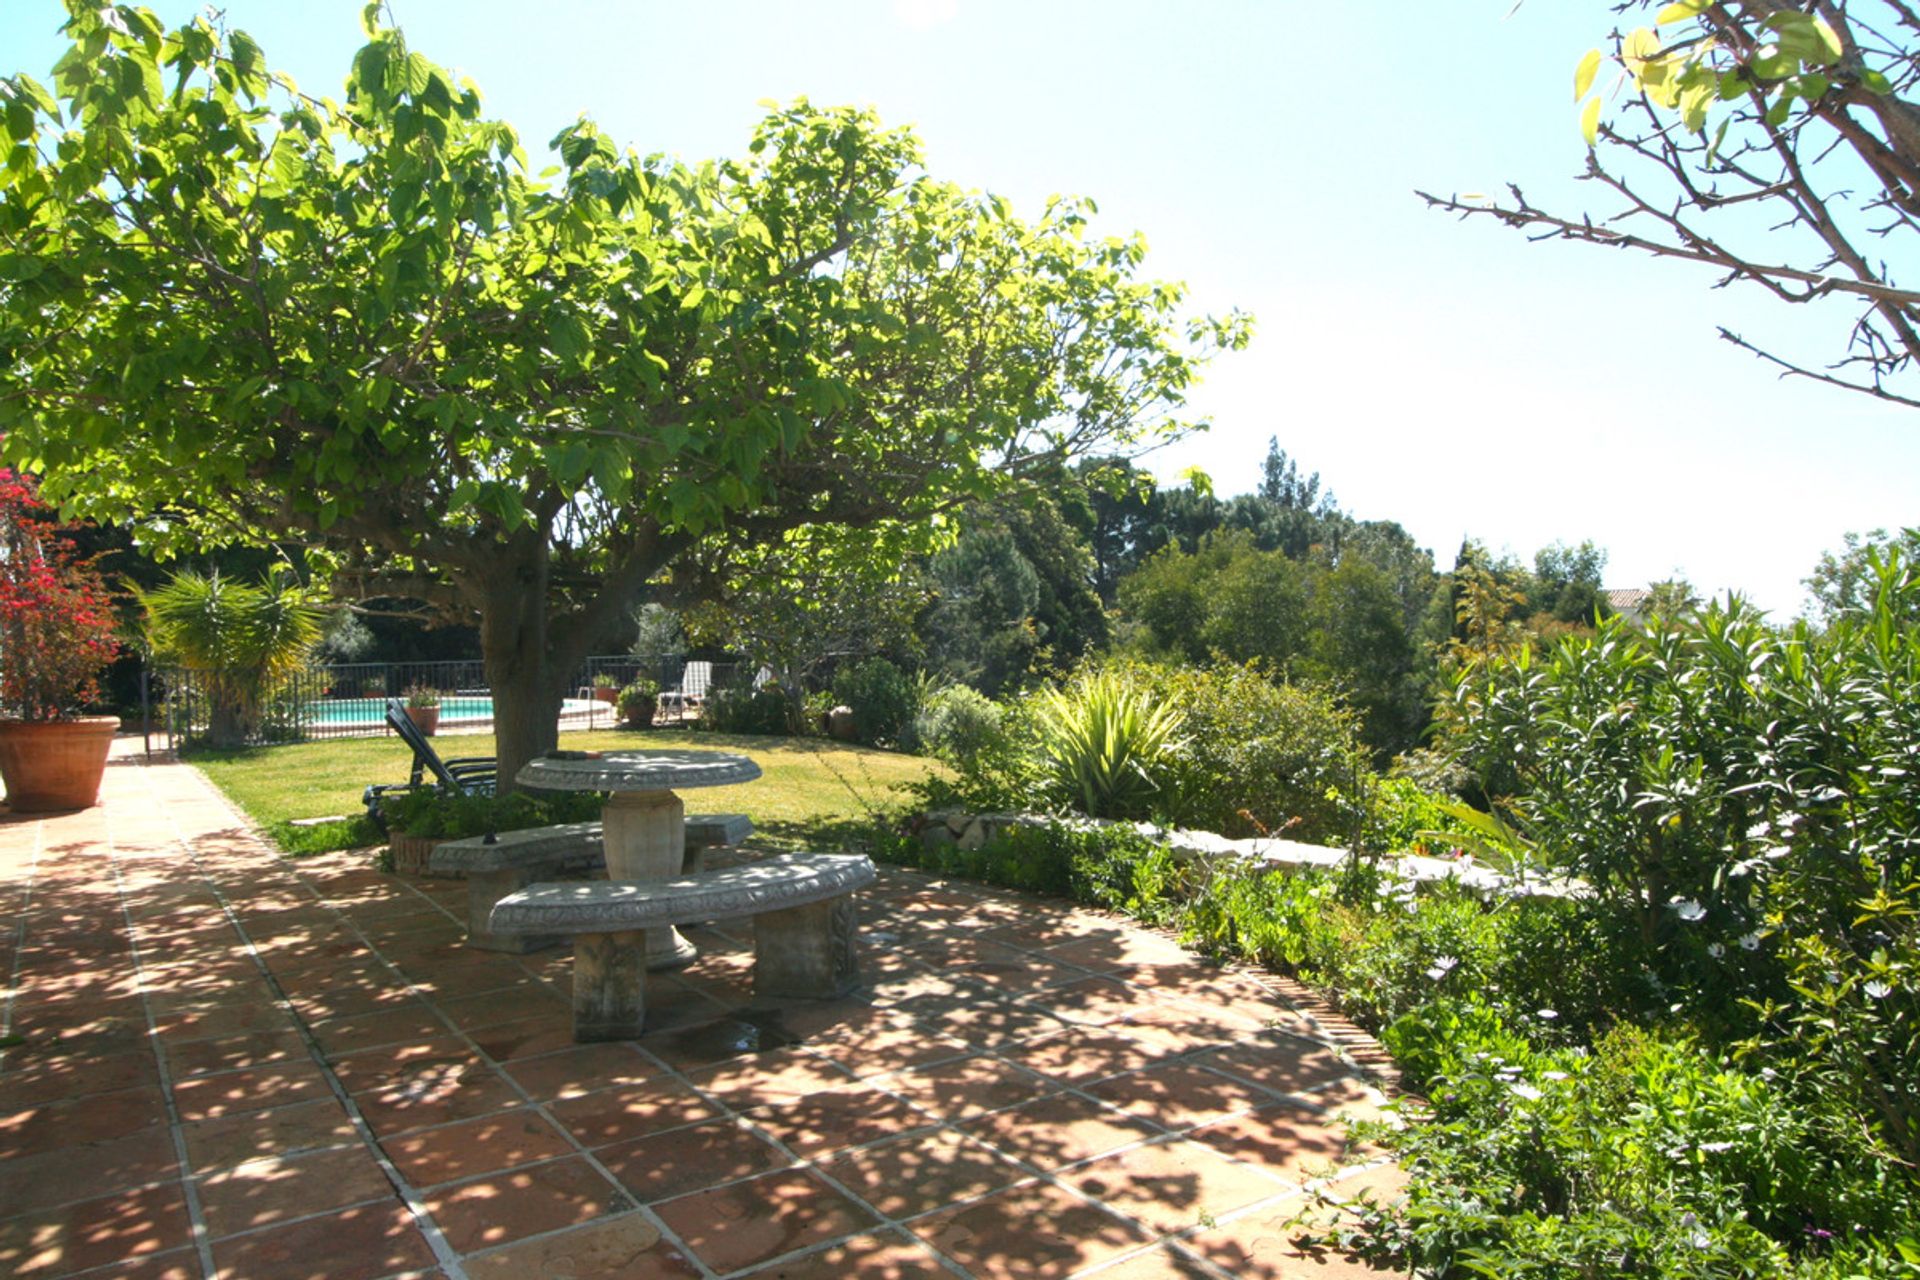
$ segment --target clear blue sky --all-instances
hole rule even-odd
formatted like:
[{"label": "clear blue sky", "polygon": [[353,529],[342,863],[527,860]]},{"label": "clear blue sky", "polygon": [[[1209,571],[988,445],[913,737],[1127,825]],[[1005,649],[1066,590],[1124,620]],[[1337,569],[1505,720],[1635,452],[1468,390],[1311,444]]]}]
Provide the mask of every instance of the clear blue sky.
[{"label": "clear blue sky", "polygon": [[[1640,585],[1678,569],[1705,590],[1742,589],[1782,617],[1800,608],[1800,578],[1846,531],[1919,522],[1920,415],[1827,388],[1782,380],[1714,335],[1721,322],[1818,362],[1839,355],[1849,316],[1789,310],[1744,287],[1714,292],[1712,272],[1586,246],[1533,243],[1491,224],[1461,224],[1425,209],[1412,190],[1495,191],[1514,180],[1538,203],[1571,208],[1592,194],[1570,179],[1584,162],[1570,89],[1573,63],[1612,26],[1608,4],[1534,0],[1507,17],[1512,0],[1357,0],[1337,7],[1271,0],[1189,4],[868,0],[862,3],[616,3],[611,0],[393,0],[412,46],[470,77],[534,148],[583,110],[631,146],[695,157],[741,152],[763,98],[863,103],[920,130],[936,175],[1003,193],[1030,210],[1053,191],[1093,195],[1110,230],[1146,233],[1153,274],[1187,281],[1201,309],[1245,308],[1259,319],[1254,345],[1216,363],[1194,402],[1215,427],[1153,457],[1164,476],[1199,464],[1226,494],[1249,489],[1271,434],[1360,516],[1398,519],[1448,567],[1463,534],[1527,557],[1542,543],[1590,538],[1610,551],[1609,585]],[[336,93],[358,39],[358,0],[225,0],[225,12],[308,90]],[[0,9],[0,65],[43,73],[59,53],[57,0],[5,0]],[[153,5],[171,23],[197,6]]]}]

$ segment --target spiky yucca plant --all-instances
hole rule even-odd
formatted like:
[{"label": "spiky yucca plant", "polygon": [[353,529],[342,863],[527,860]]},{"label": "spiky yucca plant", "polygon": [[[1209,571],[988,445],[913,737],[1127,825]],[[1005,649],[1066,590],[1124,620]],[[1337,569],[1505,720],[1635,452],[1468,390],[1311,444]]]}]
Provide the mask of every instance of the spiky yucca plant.
[{"label": "spiky yucca plant", "polygon": [[226,578],[217,571],[204,575],[189,570],[178,573],[155,591],[135,591],[145,611],[147,637],[155,657],[194,670],[206,684],[211,705],[210,737],[215,745],[236,745],[247,737],[270,687],[301,669],[321,635],[320,612],[309,601],[303,587],[288,572],[273,573],[257,585]]},{"label": "spiky yucca plant", "polygon": [[1150,695],[1118,672],[1102,671],[1082,674],[1064,687],[1043,691],[1038,715],[1039,751],[1051,784],[1064,800],[1091,817],[1134,818],[1148,816],[1155,795],[1162,790],[1164,767],[1181,745],[1182,716],[1175,706],[1155,706]]}]

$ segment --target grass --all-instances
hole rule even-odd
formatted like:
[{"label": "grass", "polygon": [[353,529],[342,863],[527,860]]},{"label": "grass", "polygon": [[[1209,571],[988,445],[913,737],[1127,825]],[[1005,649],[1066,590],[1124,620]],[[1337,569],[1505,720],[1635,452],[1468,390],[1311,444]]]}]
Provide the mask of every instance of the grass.
[{"label": "grass", "polygon": [[[744,812],[755,822],[755,844],[778,848],[841,849],[856,845],[878,811],[896,808],[908,797],[899,788],[927,777],[941,766],[927,759],[818,739],[725,735],[676,729],[643,731],[605,729],[561,734],[562,748],[591,750],[708,749],[745,753],[761,767],[763,777],[752,783],[684,792],[682,798],[693,812]],[[235,750],[195,750],[187,758],[293,855],[378,844],[382,839],[361,814],[361,795],[367,784],[405,781],[412,755],[397,737],[331,740]],[[434,739],[442,757],[493,755],[492,735],[461,735]],[[355,816],[319,826],[293,827],[291,821],[337,815]]]}]

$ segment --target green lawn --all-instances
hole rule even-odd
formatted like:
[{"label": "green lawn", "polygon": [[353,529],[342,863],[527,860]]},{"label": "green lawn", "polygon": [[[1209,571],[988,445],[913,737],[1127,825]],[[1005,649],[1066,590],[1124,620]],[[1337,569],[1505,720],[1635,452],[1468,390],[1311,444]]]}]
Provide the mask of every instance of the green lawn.
[{"label": "green lawn", "polygon": [[[742,753],[758,762],[764,776],[749,784],[689,791],[681,797],[694,812],[744,812],[755,822],[757,843],[786,848],[841,848],[858,839],[876,811],[898,807],[907,796],[898,789],[941,767],[927,759],[817,739],[735,736],[679,730],[637,731],[610,729],[562,734],[562,747],[589,750],[708,749]],[[411,763],[410,752],[396,737],[330,740],[232,751],[194,751],[186,758],[293,853],[372,843],[378,838],[364,822],[297,829],[286,826],[291,819],[360,814],[362,791],[367,784],[404,782]],[[491,735],[461,735],[433,739],[443,757],[492,755],[495,747]]]}]

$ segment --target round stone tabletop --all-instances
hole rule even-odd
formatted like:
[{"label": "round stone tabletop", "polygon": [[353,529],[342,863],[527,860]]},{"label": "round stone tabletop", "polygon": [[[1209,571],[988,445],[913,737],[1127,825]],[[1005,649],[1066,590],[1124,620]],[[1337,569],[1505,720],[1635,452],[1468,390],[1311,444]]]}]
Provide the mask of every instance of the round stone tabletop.
[{"label": "round stone tabletop", "polygon": [[530,760],[516,775],[517,785],[550,790],[631,792],[664,791],[745,783],[761,777],[760,767],[749,758],[735,754],[708,751],[672,750],[639,752],[585,753],[559,753]]}]

